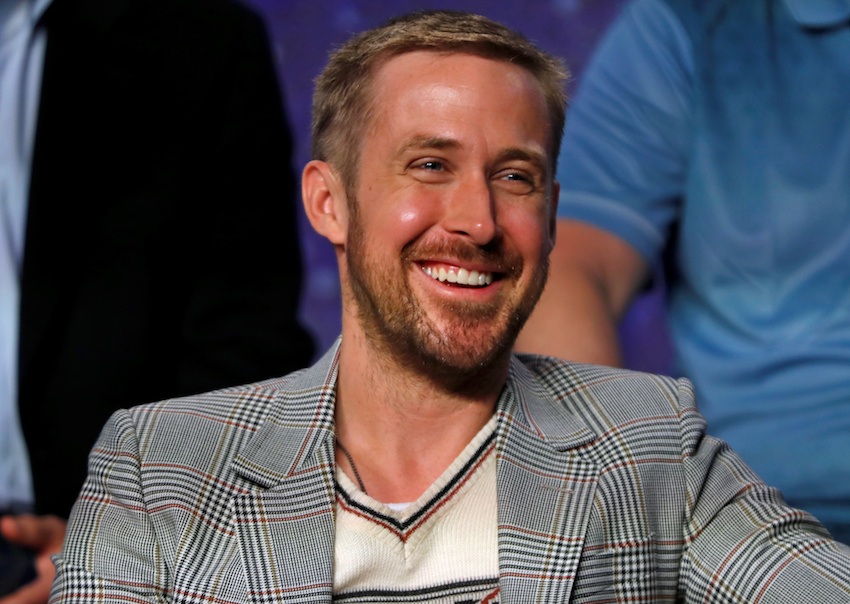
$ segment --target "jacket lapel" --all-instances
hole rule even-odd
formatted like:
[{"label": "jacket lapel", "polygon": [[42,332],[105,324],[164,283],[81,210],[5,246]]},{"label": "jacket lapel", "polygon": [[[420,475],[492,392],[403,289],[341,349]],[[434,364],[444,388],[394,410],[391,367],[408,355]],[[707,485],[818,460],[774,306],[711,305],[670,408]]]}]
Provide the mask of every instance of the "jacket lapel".
[{"label": "jacket lapel", "polygon": [[333,417],[338,348],[334,347],[316,365],[297,376],[286,388],[273,413],[263,424],[234,463],[234,470],[261,486],[257,491],[231,499],[234,527],[242,555],[250,600],[256,604],[284,600],[288,602],[331,602],[333,580],[334,526],[334,456]]},{"label": "jacket lapel", "polygon": [[598,477],[597,465],[579,456],[576,448],[592,440],[594,435],[580,418],[568,412],[564,406],[552,404],[552,396],[520,362],[513,360],[511,376],[499,402],[497,486],[499,507],[499,553],[501,602],[506,603],[567,601],[573,588]]}]

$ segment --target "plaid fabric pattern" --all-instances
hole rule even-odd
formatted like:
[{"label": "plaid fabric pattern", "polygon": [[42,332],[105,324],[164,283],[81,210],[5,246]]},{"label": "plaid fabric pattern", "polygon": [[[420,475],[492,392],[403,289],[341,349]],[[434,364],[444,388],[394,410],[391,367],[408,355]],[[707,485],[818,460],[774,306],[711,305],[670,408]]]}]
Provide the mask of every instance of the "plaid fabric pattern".
[{"label": "plaid fabric pattern", "polygon": [[[688,382],[522,354],[514,360],[497,409],[496,445],[499,534],[500,602],[703,602],[850,602],[850,549],[835,543],[811,516],[785,506],[780,494],[764,485],[723,442],[707,437]],[[334,481],[333,408],[338,357],[336,346],[316,366],[280,379],[116,412],[90,456],[89,475],[72,515],[51,598],[53,604],[169,602],[216,604],[331,601],[332,597],[335,486]]]}]

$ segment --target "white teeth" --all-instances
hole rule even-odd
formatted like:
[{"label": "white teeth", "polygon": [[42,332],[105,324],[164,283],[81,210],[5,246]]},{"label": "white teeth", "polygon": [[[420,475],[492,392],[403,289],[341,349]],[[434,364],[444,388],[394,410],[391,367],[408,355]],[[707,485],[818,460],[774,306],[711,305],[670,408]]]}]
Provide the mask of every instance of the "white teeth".
[{"label": "white teeth", "polygon": [[441,282],[446,282],[472,286],[483,286],[492,284],[492,274],[487,272],[470,271],[464,268],[457,269],[451,268],[447,270],[443,267],[438,268],[430,266],[427,266],[422,269],[432,278]]}]

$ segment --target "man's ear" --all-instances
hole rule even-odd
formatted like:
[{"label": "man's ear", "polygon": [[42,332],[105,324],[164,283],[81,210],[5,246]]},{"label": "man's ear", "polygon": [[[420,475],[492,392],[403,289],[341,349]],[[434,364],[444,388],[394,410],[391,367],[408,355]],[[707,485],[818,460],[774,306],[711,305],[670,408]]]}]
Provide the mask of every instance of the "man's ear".
[{"label": "man's ear", "polygon": [[302,174],[302,196],[305,209],[308,218],[315,231],[322,235],[336,245],[344,245],[346,241],[348,225],[348,210],[345,189],[335,171],[324,161],[313,160],[306,165]]}]

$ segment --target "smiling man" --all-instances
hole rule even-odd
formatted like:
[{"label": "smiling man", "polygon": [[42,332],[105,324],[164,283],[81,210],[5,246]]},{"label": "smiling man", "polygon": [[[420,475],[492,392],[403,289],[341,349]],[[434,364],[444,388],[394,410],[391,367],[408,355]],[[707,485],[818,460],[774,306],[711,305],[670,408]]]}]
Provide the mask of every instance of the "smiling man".
[{"label": "smiling man", "polygon": [[54,603],[186,601],[259,604],[273,601],[426,602],[629,602],[638,601],[845,602],[850,596],[850,550],[833,542],[813,517],[788,506],[721,442],[706,436],[688,382],[511,353],[514,339],[543,289],[554,236],[555,162],[565,111],[563,66],[513,31],[480,16],[441,11],[410,14],[355,38],[334,54],[318,82],[314,101],[313,160],[303,170],[303,198],[310,221],[336,248],[343,294],[342,337],[317,365],[283,378],[116,412],[91,455],[90,473],[72,516],[52,596]]}]

